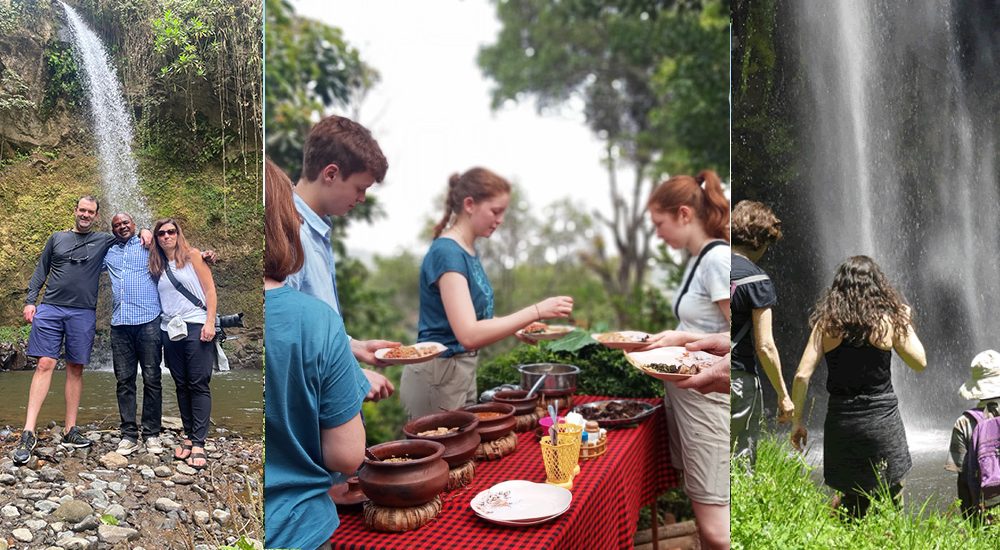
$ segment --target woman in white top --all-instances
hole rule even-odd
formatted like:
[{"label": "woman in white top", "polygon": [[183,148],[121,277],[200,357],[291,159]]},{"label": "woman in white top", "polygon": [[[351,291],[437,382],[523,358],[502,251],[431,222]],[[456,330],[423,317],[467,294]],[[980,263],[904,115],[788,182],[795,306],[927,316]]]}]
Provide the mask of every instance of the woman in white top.
[{"label": "woman in white top", "polygon": [[208,463],[204,448],[211,411],[211,397],[209,385],[215,360],[215,343],[216,292],[211,272],[198,250],[188,244],[178,223],[172,219],[161,219],[155,223],[153,234],[156,238],[150,251],[149,266],[150,272],[158,287],[162,309],[161,328],[165,362],[175,382],[179,409],[186,437],[181,446],[175,449],[174,457],[197,469],[205,468]]},{"label": "woman in white top", "polygon": [[[687,251],[690,255],[682,281],[674,299],[674,313],[680,322],[676,331],[666,331],[656,334],[647,348],[682,345],[690,340],[690,333],[728,333],[730,320],[728,291],[731,260],[729,241],[729,204],[717,175],[711,171],[703,171],[697,177],[675,176],[664,182],[653,191],[647,204],[657,235],[671,248]],[[684,470],[685,491],[692,502],[703,549],[726,549],[730,548],[729,525],[729,429],[730,395],[716,392],[704,394],[692,389],[681,389],[667,381],[665,403],[667,414],[672,466]]]}]

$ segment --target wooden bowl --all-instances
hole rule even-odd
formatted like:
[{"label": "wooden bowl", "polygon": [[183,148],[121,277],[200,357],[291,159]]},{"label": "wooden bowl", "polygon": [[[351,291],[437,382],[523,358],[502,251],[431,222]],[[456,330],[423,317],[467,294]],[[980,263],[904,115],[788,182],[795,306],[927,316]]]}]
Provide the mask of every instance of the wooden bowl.
[{"label": "wooden bowl", "polygon": [[[420,417],[409,422],[403,427],[403,432],[408,439],[434,441],[445,445],[445,450],[442,458],[453,468],[471,460],[475,455],[476,449],[480,443],[480,436],[478,432],[479,422],[478,418],[474,413],[461,411],[447,411]],[[439,427],[452,428],[459,428],[457,432],[440,435],[428,435],[422,436],[417,434]]]},{"label": "wooden bowl", "polygon": [[520,416],[534,413],[536,407],[541,394],[537,392],[530,399],[526,397],[528,390],[505,390],[494,393],[493,398],[493,402],[509,404],[515,406],[515,415]]},{"label": "wooden bowl", "polygon": [[491,418],[479,418],[479,434],[482,442],[492,441],[504,437],[510,433],[516,424],[515,413],[515,406],[504,403],[484,403],[465,407],[461,410],[473,413],[499,413],[499,415]]},{"label": "wooden bowl", "polygon": [[[448,482],[449,466],[443,459],[445,446],[438,442],[419,439],[387,442],[370,447],[370,451],[380,460],[376,461],[366,457],[359,475],[362,490],[373,503],[381,506],[402,508],[419,506],[431,501],[444,490]],[[408,457],[412,459],[406,462],[384,462],[393,457]]]}]

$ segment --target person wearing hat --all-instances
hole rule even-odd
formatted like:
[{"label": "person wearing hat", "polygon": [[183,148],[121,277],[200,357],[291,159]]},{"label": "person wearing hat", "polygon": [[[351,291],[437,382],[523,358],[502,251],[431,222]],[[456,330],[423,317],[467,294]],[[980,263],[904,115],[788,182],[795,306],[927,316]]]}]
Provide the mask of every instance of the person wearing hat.
[{"label": "person wearing hat", "polygon": [[[974,409],[982,412],[984,420],[1000,416],[1000,353],[991,349],[982,352],[975,356],[971,364],[971,378],[960,387],[958,392],[963,398],[978,401]],[[972,435],[979,421],[971,411],[966,411],[956,420],[952,432],[948,457],[945,466],[946,470],[957,473],[957,489],[963,513],[969,518],[980,508],[969,487],[968,472],[963,471],[966,455],[972,442]]]}]

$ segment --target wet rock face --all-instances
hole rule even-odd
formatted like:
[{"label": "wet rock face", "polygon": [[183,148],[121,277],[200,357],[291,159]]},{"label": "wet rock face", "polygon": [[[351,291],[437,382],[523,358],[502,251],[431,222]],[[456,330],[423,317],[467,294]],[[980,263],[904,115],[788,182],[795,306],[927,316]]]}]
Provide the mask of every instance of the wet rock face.
[{"label": "wet rock face", "polygon": [[[15,466],[9,457],[18,438],[0,438],[0,548],[74,548],[90,550],[123,547],[134,548],[217,547],[219,543],[233,544],[242,536],[255,540],[263,539],[261,509],[247,500],[245,490],[253,491],[253,501],[259,503],[262,496],[261,470],[261,445],[258,439],[245,440],[230,431],[207,442],[210,457],[207,470],[196,470],[172,458],[173,450],[183,440],[180,432],[167,430],[161,435],[166,452],[154,456],[142,449],[125,458],[113,452],[119,441],[113,430],[98,430],[92,427],[80,427],[95,444],[85,453],[52,444],[59,434],[55,429],[39,429],[39,450],[46,449],[45,458],[36,457],[26,466]],[[225,461],[223,457],[241,457],[240,462]]]}]

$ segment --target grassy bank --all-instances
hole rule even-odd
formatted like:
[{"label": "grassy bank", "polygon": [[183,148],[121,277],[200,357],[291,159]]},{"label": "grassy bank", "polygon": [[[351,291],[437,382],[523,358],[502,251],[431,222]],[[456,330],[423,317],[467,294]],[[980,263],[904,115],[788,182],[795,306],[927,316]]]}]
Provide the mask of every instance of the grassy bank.
[{"label": "grassy bank", "polygon": [[739,464],[734,464],[731,473],[732,501],[732,543],[734,549],[775,548],[788,549],[850,549],[855,550],[897,548],[984,550],[1000,548],[1000,526],[978,526],[964,520],[956,506],[941,514],[929,510],[927,506],[908,506],[906,510],[898,510],[886,499],[876,499],[869,514],[863,520],[853,521],[844,519],[829,509],[830,493],[815,484],[809,477],[809,467],[794,454],[787,444],[768,438],[759,445],[757,465],[753,474],[747,474]]}]

